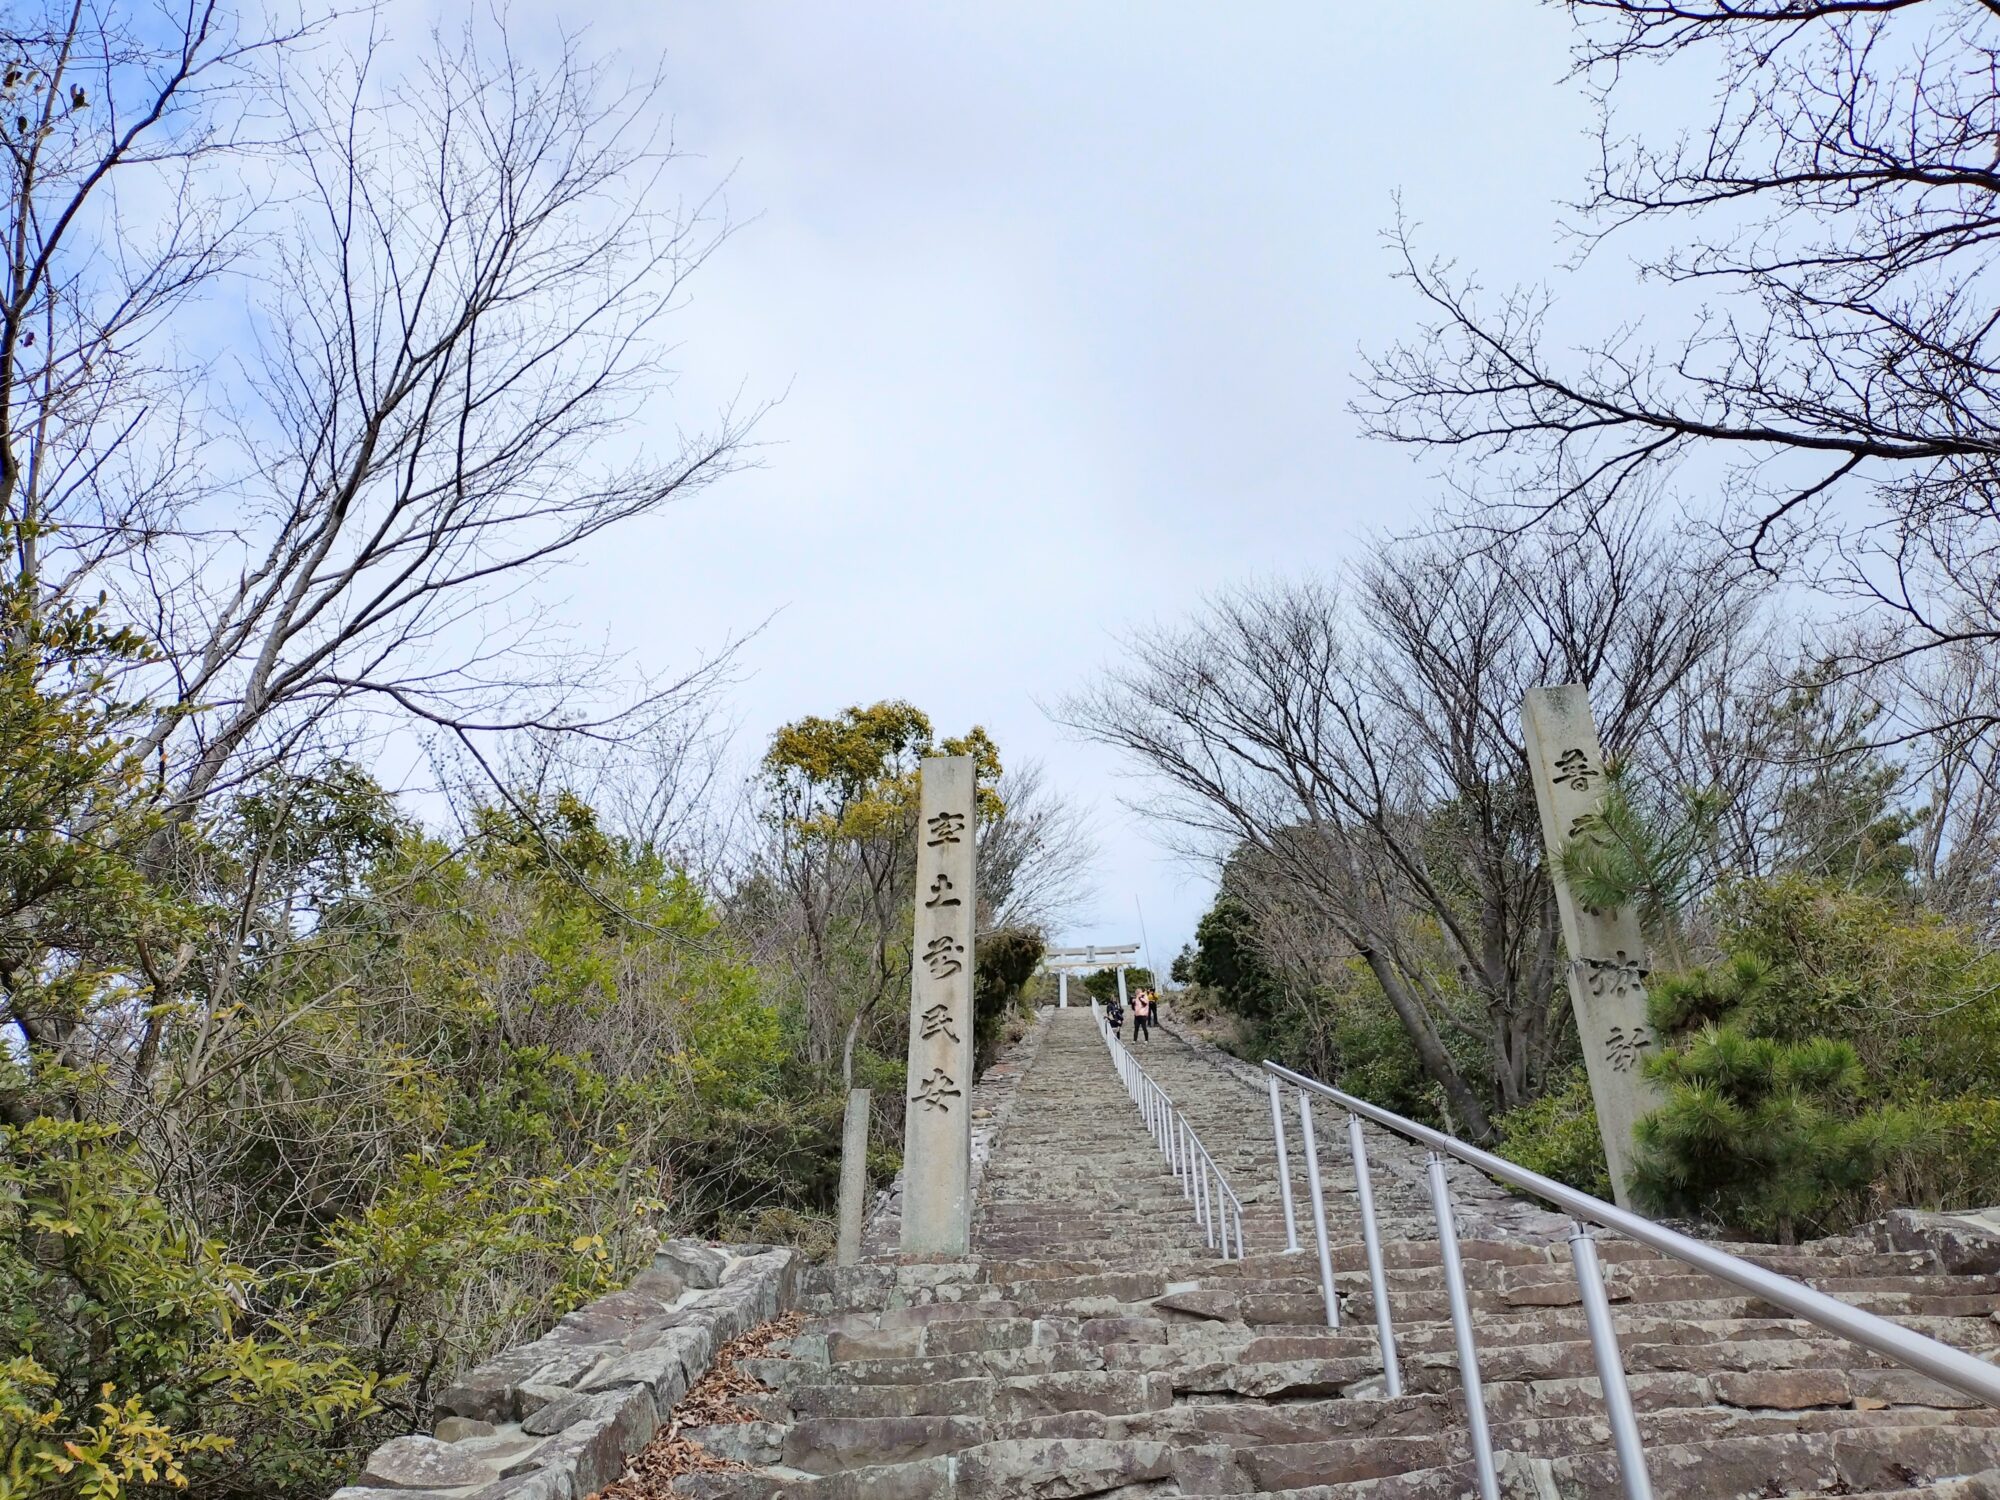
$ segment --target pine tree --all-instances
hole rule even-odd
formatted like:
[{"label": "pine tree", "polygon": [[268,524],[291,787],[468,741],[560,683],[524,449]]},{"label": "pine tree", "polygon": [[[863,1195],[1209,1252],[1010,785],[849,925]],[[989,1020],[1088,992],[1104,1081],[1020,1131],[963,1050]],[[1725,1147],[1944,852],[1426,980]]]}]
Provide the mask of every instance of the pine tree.
[{"label": "pine tree", "polygon": [[1678,1042],[1647,1064],[1649,1074],[1667,1089],[1667,1102],[1638,1123],[1634,1193],[1652,1210],[1717,1220],[1739,1231],[1791,1245],[1802,1227],[1819,1227],[1872,1181],[1891,1154],[1910,1145],[1918,1125],[1905,1111],[1868,1107],[1866,1074],[1852,1044],[1823,1036],[1787,1041],[1752,1035],[1736,1014],[1756,999],[1767,979],[1763,965],[1751,958],[1739,959],[1668,980],[1656,987],[1650,1004],[1655,1032]]}]

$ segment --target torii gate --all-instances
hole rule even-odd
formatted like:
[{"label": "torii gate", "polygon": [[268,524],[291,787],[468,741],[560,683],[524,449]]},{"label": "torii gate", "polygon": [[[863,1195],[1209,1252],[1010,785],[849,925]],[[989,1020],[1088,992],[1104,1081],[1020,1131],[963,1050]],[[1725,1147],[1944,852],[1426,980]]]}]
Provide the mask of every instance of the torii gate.
[{"label": "torii gate", "polygon": [[1059,980],[1059,1007],[1067,1008],[1067,979],[1070,971],[1089,972],[1111,967],[1116,969],[1118,994],[1121,1007],[1126,1001],[1125,971],[1140,952],[1139,944],[1047,949],[1041,967],[1057,972]]}]

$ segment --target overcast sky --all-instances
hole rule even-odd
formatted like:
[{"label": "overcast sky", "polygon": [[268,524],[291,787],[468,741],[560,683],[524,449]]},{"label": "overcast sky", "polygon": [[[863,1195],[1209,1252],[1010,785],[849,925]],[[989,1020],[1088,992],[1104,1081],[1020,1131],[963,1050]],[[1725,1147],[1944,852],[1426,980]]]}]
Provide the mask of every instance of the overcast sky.
[{"label": "overcast sky", "polygon": [[894,696],[914,701],[948,734],[982,722],[1009,756],[1041,758],[1065,793],[1095,809],[1101,850],[1094,921],[1060,936],[1073,941],[1137,939],[1140,913],[1161,963],[1191,935],[1214,881],[1165,855],[1120,801],[1135,791],[1109,753],[1071,742],[1038,708],[1113,656],[1120,633],[1183,614],[1206,589],[1260,575],[1337,569],[1371,531],[1410,524],[1438,491],[1429,466],[1363,438],[1348,413],[1361,348],[1378,348],[1418,316],[1379,239],[1400,193],[1428,248],[1475,263],[1490,285],[1540,277],[1561,257],[1560,202],[1577,194],[1589,153],[1586,104],[1563,79],[1570,33],[1560,12],[1523,0],[1401,0],[1393,5],[676,4],[599,0],[589,38],[637,61],[663,55],[690,192],[728,175],[727,208],[743,229],[697,277],[678,327],[683,379],[651,418],[698,425],[732,392],[785,397],[764,428],[765,464],[607,547],[574,582],[570,612],[665,666],[777,612],[748,653],[735,707],[750,752],[783,720]]}]

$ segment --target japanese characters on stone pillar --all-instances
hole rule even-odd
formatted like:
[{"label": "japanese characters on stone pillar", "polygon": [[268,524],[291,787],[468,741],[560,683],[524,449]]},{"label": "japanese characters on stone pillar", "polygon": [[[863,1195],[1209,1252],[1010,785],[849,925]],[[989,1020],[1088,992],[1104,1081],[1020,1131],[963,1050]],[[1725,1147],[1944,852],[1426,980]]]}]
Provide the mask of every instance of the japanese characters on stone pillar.
[{"label": "japanese characters on stone pillar", "polygon": [[962,1256],[970,1250],[970,1096],[973,1062],[973,980],[975,907],[974,818],[975,770],[970,755],[926,759],[921,775],[900,1249],[911,1255]]},{"label": "japanese characters on stone pillar", "polygon": [[1574,839],[1590,837],[1606,790],[1603,757],[1585,688],[1575,684],[1529,689],[1523,703],[1524,738],[1568,956],[1568,981],[1593,1099],[1617,1202],[1627,1207],[1635,1121],[1664,1102],[1658,1090],[1644,1077],[1640,1064],[1655,1046],[1647,1012],[1646,979],[1649,973],[1638,915],[1629,905],[1600,911],[1577,903],[1560,877],[1560,854]]}]

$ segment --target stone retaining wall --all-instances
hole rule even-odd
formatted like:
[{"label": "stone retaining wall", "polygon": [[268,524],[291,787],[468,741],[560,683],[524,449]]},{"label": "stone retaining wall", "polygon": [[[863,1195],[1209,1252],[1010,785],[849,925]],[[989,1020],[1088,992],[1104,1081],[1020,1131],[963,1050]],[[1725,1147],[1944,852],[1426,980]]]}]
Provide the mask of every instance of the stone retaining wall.
[{"label": "stone retaining wall", "polygon": [[544,1337],[503,1352],[470,1372],[440,1396],[435,1435],[396,1438],[374,1451],[356,1484],[337,1490],[332,1500],[582,1500],[618,1479],[628,1458],[651,1441],[667,1412],[711,1366],[719,1346],[790,1309],[796,1301],[801,1263],[797,1252],[786,1248],[677,1240],[660,1247],[651,1266],[623,1291],[607,1295],[566,1316]]}]

